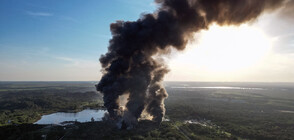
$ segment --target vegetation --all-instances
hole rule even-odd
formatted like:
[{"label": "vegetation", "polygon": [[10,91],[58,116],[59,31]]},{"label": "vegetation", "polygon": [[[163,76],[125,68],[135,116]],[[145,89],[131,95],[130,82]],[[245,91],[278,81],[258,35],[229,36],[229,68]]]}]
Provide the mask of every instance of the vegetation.
[{"label": "vegetation", "polygon": [[[25,124],[17,126],[8,126],[0,128],[0,133],[3,139],[40,139],[45,137],[49,140],[54,140],[62,138],[63,140],[80,139],[93,139],[114,140],[112,139],[121,140],[162,140],[166,139],[171,140],[179,140],[194,139],[192,140],[205,139],[209,140],[216,139],[236,139],[236,137],[223,133],[213,128],[204,127],[199,125],[193,124],[181,124],[181,125],[170,122],[164,122],[159,126],[150,121],[141,121],[138,126],[134,129],[128,130],[123,130],[117,129],[114,125],[109,122],[101,122],[77,123],[72,125],[62,126],[48,126]],[[26,131],[28,130],[22,128],[28,128],[32,131]]]},{"label": "vegetation", "polygon": [[81,84],[76,84],[69,86],[71,84],[65,85],[60,85],[57,83],[51,83],[37,84],[31,83],[31,84],[20,82],[10,84],[4,83],[0,83],[0,87],[3,89],[0,93],[0,125],[18,124],[27,123],[32,123],[40,119],[42,115],[51,113],[56,112],[76,112],[81,110],[85,108],[101,108],[103,104],[101,95],[92,90],[81,91],[88,86]]},{"label": "vegetation", "polygon": [[275,87],[271,86],[270,88],[263,86],[264,90],[248,90],[244,89],[240,90],[226,89],[179,89],[167,88],[169,94],[169,98],[166,102],[167,110],[167,115],[173,120],[181,121],[188,120],[209,120],[214,124],[220,127],[225,131],[244,138],[251,139],[265,139],[269,140],[274,139],[294,139],[294,113],[294,86],[292,85],[283,87],[284,86]]},{"label": "vegetation", "polygon": [[[171,121],[165,121],[159,126],[149,121],[141,121],[135,129],[127,130],[118,130],[115,125],[108,122],[99,122],[77,123],[65,126],[43,125],[35,125],[31,124],[40,118],[42,114],[46,114],[60,111],[67,112],[78,111],[85,108],[102,108],[102,96],[95,92],[94,82],[70,82],[29,83],[25,82],[13,83],[4,82],[0,84],[0,120],[2,127],[0,127],[0,139],[46,139],[78,139],[180,139],[202,140],[229,139],[244,139],[289,140],[294,139],[294,84],[286,83],[267,84],[261,83],[179,83],[173,82],[165,83],[169,96],[165,103],[166,107],[166,117]],[[224,86],[247,87],[259,87],[256,89],[232,89],[178,88],[180,84],[188,87],[205,86]],[[7,123],[9,119],[12,123]]]}]

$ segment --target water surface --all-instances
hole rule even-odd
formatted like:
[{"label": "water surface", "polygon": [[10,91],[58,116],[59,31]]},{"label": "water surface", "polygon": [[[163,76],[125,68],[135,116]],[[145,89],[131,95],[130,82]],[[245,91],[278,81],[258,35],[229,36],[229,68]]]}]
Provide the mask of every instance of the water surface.
[{"label": "water surface", "polygon": [[60,124],[61,122],[68,121],[88,122],[91,121],[91,117],[92,118],[96,121],[101,121],[103,116],[106,111],[105,110],[101,110],[85,109],[85,110],[75,113],[70,113],[60,112],[54,113],[47,115],[43,115],[40,120],[34,123],[37,124]]}]

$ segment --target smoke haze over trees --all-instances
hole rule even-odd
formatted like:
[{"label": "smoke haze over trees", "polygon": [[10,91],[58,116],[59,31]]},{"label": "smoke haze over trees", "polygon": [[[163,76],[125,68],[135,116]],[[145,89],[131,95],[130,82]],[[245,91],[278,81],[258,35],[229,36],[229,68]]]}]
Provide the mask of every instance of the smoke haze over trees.
[{"label": "smoke haze over trees", "polygon": [[[104,104],[109,113],[109,117],[115,120],[123,121],[130,126],[135,125],[143,112],[149,114],[154,121],[161,122],[165,113],[164,100],[168,95],[162,84],[164,76],[169,70],[162,60],[161,55],[166,54],[173,48],[180,51],[185,49],[187,42],[192,38],[194,33],[204,29],[208,29],[211,24],[215,23],[221,25],[239,25],[253,20],[266,11],[271,11],[283,5],[287,1],[281,0],[154,0],[159,6],[158,10],[151,14],[144,14],[136,21],[118,21],[110,26],[112,38],[109,42],[108,52],[101,56],[100,60],[103,70],[103,76],[97,86],[97,90],[103,93]],[[124,108],[119,106],[119,97],[123,95],[128,95],[128,100]]]}]

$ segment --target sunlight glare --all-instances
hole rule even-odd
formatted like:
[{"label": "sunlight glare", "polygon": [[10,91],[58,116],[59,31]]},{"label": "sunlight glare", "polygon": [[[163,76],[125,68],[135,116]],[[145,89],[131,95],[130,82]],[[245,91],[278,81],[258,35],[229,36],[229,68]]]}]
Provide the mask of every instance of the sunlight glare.
[{"label": "sunlight glare", "polygon": [[256,28],[252,27],[248,25],[234,26],[229,26],[221,27],[217,25],[213,25],[207,30],[201,32],[197,43],[192,43],[187,46],[187,50],[183,53],[178,56],[175,61],[176,61],[181,65],[188,65],[189,68],[195,68],[200,67],[205,70],[218,72],[222,71],[226,72],[230,71],[234,71],[246,68],[252,66],[258,62],[266,55],[269,50],[271,46],[271,42],[269,38],[260,30]]}]

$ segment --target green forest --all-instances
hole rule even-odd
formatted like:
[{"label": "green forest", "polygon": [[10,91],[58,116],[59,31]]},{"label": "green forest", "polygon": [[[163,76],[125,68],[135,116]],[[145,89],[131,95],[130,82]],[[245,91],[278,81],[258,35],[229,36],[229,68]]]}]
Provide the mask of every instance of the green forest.
[{"label": "green forest", "polygon": [[[57,112],[77,112],[87,108],[99,109],[103,109],[102,95],[95,91],[94,83],[90,82],[77,82],[69,83],[67,82],[55,83],[1,83],[0,102],[1,125],[0,130],[0,139],[95,139],[163,139],[184,139],[192,140],[205,139],[209,140],[222,139],[226,140],[237,139],[246,139],[287,140],[294,139],[294,112],[294,100],[293,89],[291,85],[284,85],[275,86],[263,84],[258,85],[269,90],[219,89],[174,88],[175,86],[184,83],[166,83],[166,88],[169,94],[169,98],[165,101],[166,113],[165,120],[159,125],[151,121],[140,121],[138,125],[134,129],[128,130],[120,130],[113,123],[106,121],[99,121],[82,123],[78,122],[74,122],[69,125],[38,125],[33,123],[40,119],[41,115]],[[193,86],[200,83],[188,83]],[[243,86],[253,86],[244,84],[242,83]]]}]

